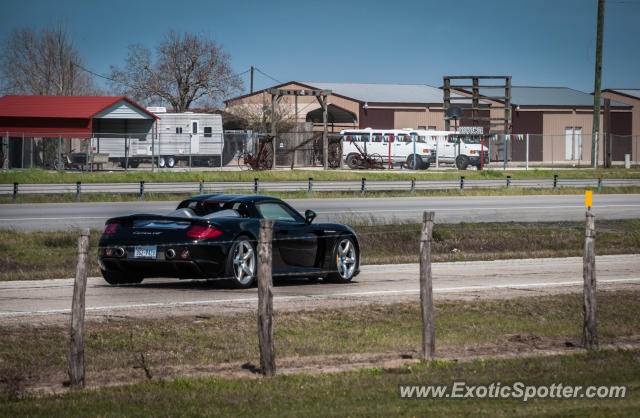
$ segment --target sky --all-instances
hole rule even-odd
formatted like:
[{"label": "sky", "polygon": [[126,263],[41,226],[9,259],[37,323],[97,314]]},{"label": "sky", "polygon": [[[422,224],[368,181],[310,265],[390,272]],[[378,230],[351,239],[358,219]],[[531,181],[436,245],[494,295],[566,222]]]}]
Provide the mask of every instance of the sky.
[{"label": "sky", "polygon": [[[289,81],[355,82],[442,85],[443,75],[512,75],[512,85],[564,86],[588,92],[594,91],[597,0],[446,0],[292,1],[198,0],[194,1],[136,0],[97,1],[93,0],[23,0],[2,2],[0,6],[0,39],[5,39],[13,28],[30,27],[37,30],[61,22],[65,24],[87,67],[96,73],[108,74],[110,65],[123,67],[128,45],[138,43],[152,49],[169,29],[196,33],[214,40],[231,56],[231,66],[237,74],[243,73],[244,93],[249,92],[249,67],[255,66],[254,90]],[[640,0],[607,0],[605,10],[602,88],[640,88]]]}]

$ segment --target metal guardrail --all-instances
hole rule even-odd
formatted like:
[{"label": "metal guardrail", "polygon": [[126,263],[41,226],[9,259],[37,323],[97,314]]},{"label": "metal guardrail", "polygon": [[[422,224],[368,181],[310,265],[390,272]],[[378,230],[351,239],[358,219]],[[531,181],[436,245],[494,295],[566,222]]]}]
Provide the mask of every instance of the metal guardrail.
[{"label": "metal guardrail", "polygon": [[[0,195],[57,194],[94,194],[98,193],[113,194],[176,193],[204,193],[241,192],[255,193],[255,181],[249,182],[204,182],[201,187],[201,182],[159,183],[97,183],[67,184],[0,184]],[[460,189],[463,184],[465,189],[494,189],[504,187],[535,188],[574,187],[580,188],[619,187],[640,186],[640,179],[609,179],[605,180],[593,179],[514,179],[463,180],[448,180],[434,181],[426,180],[378,181],[366,180],[366,191],[407,191]],[[315,181],[258,182],[259,193],[271,192],[322,191],[338,191],[355,192],[362,191],[363,181]]]}]

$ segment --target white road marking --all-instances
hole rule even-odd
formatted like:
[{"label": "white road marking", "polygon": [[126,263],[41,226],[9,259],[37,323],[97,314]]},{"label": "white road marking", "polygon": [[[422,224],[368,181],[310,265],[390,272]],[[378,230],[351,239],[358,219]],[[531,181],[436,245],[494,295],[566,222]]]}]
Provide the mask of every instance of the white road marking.
[{"label": "white road marking", "polygon": [[[257,303],[258,297],[251,297],[249,298],[227,299],[177,302],[164,302],[94,307],[87,307],[85,311],[89,312],[147,308],[163,308],[185,306],[240,303]],[[437,293],[442,292],[459,292],[498,289],[513,288],[531,288],[550,287],[571,286],[584,284],[582,280],[571,281],[548,283],[507,284],[501,285],[475,286],[450,287],[446,288],[434,288],[433,291]],[[419,293],[419,289],[407,289],[403,290],[378,291],[337,293],[322,295],[290,296],[274,296],[274,302],[316,299],[329,299],[335,297],[359,297]],[[47,310],[27,312],[0,312],[0,317],[6,317],[27,316],[51,314],[70,314],[72,309],[58,309],[54,310]],[[635,278],[598,280],[598,283],[603,284],[611,283],[640,282],[640,278]]]}]

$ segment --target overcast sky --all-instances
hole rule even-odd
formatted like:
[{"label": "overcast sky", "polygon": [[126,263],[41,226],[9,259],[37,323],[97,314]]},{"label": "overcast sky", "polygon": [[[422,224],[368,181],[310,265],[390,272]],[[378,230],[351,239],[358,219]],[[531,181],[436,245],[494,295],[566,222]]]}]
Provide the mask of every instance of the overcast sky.
[{"label": "overcast sky", "polygon": [[[514,85],[565,86],[589,92],[593,92],[596,33],[597,0],[455,0],[283,1],[205,0],[201,1],[127,0],[96,1],[92,0],[22,0],[3,2],[0,8],[0,37],[5,38],[12,28],[28,26],[37,29],[61,21],[65,23],[89,69],[106,75],[110,65],[122,66],[129,44],[140,43],[152,48],[168,29],[198,33],[217,41],[231,56],[231,63],[235,73],[244,73],[253,65],[278,81],[362,82],[442,85],[442,75],[512,75]],[[640,0],[606,0],[602,88],[640,88],[640,51]],[[277,82],[258,72],[255,77],[255,90],[273,85]],[[249,78],[246,72],[242,77],[248,92]]]}]

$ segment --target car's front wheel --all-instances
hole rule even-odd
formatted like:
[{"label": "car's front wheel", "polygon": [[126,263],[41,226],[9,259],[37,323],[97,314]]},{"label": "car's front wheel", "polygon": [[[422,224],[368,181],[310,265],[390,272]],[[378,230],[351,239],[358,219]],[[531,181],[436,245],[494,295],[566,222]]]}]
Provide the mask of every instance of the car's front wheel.
[{"label": "car's front wheel", "polygon": [[335,267],[336,271],[331,273],[327,277],[328,281],[339,283],[347,283],[351,281],[354,276],[359,263],[359,252],[353,239],[347,236],[342,236],[337,241],[333,253],[332,263],[335,263]]},{"label": "car's front wheel", "polygon": [[254,284],[256,276],[256,253],[254,244],[246,235],[238,238],[234,241],[228,254],[225,275],[233,286],[239,288],[249,288]]},{"label": "car's front wheel", "polygon": [[133,284],[138,284],[142,282],[143,278],[138,276],[128,275],[121,272],[108,270],[101,270],[103,277],[107,283],[112,285]]}]

